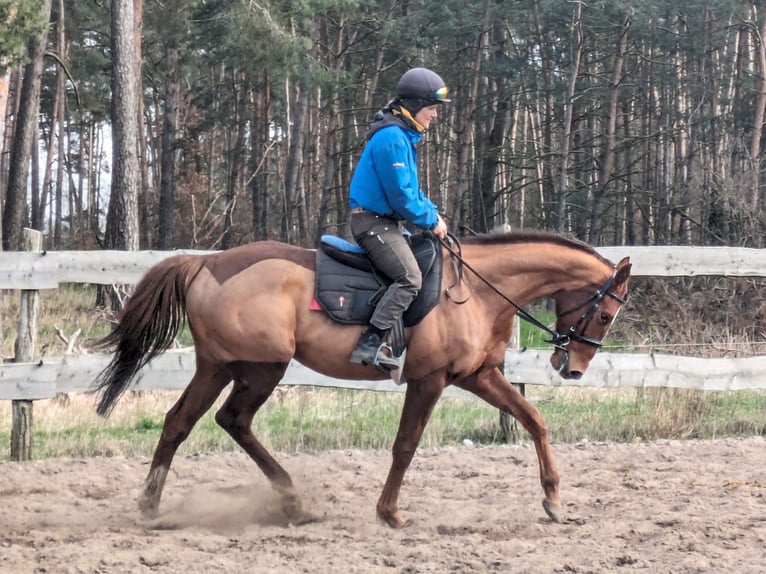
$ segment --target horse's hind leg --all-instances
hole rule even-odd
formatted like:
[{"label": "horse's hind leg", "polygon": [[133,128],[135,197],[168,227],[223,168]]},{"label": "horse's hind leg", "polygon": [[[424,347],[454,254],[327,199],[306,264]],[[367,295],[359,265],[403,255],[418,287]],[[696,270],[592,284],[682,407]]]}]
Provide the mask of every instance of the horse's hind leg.
[{"label": "horse's hind leg", "polygon": [[251,426],[254,415],[270,396],[284,374],[287,364],[283,363],[252,363],[238,362],[230,366],[235,380],[233,388],[228,398],[216,414],[216,422],[243,448],[269,480],[273,487],[282,497],[282,507],[288,518],[294,523],[304,522],[309,519],[303,512],[290,475],[272,456],[253,434]]},{"label": "horse's hind leg", "polygon": [[149,472],[144,485],[144,490],[138,502],[142,514],[147,518],[155,518],[158,514],[159,506],[163,488],[173,458],[179,446],[187,437],[198,420],[212,405],[223,389],[231,379],[230,373],[222,366],[205,365],[204,361],[197,357],[197,368],[193,378],[178,400],[166,415],[162,433],[154,454]]},{"label": "horse's hind leg", "polygon": [[480,371],[480,372],[467,379],[460,381],[457,385],[475,394],[493,406],[514,416],[525,429],[529,432],[533,439],[538,459],[541,484],[545,495],[543,506],[545,511],[551,519],[557,522],[561,522],[561,506],[559,486],[559,475],[553,457],[546,424],[539,412],[525,397],[506,380],[498,368]]}]

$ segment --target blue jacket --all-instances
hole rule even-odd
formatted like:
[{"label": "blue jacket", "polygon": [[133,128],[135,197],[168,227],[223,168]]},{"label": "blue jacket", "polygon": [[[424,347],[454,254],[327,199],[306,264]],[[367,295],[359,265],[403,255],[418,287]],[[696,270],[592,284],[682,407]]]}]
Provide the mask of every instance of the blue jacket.
[{"label": "blue jacket", "polygon": [[372,134],[367,143],[354,173],[350,187],[349,204],[351,208],[360,207],[377,214],[402,219],[422,229],[433,229],[437,223],[438,208],[424,194],[419,186],[417,168],[417,155],[415,146],[423,137],[417,130],[407,128],[399,122],[387,121]]}]

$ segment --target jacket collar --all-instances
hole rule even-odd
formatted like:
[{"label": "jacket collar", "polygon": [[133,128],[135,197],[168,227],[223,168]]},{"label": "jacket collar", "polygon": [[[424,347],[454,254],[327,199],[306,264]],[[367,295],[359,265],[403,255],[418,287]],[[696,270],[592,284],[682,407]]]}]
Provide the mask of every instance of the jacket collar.
[{"label": "jacket collar", "polygon": [[423,126],[416,122],[408,110],[394,104],[389,104],[377,112],[367,132],[366,137],[367,141],[376,133],[384,128],[392,126],[397,126],[409,132],[414,132],[414,135],[418,136],[414,141],[419,141],[424,131]]}]

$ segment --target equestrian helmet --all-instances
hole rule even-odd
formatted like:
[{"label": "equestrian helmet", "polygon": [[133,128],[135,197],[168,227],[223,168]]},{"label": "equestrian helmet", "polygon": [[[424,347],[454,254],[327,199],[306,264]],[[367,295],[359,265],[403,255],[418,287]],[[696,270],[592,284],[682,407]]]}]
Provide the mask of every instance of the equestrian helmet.
[{"label": "equestrian helmet", "polygon": [[427,68],[418,67],[410,69],[401,76],[397,86],[395,96],[411,113],[416,113],[424,107],[452,101],[447,99],[448,88],[440,76]]}]

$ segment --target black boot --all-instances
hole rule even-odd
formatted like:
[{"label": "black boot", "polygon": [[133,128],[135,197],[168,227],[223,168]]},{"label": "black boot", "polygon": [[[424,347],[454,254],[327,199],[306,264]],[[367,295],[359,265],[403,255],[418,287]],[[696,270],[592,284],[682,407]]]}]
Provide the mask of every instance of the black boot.
[{"label": "black boot", "polygon": [[365,365],[375,365],[378,351],[383,343],[385,332],[371,325],[368,329],[363,332],[357,344],[350,357],[350,362]]}]

